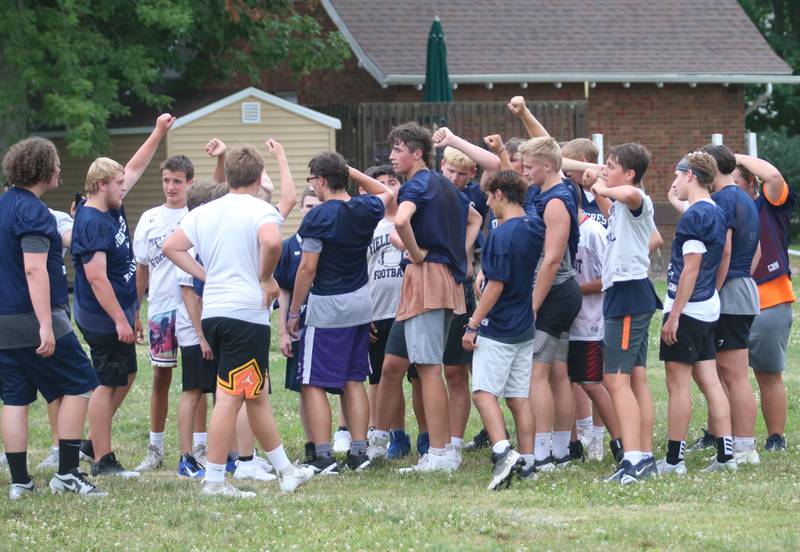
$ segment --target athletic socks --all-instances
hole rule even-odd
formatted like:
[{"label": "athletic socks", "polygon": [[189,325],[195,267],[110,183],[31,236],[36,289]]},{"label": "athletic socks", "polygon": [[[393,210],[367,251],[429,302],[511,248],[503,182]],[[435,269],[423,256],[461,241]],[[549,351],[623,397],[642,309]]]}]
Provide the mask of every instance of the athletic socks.
[{"label": "athletic socks", "polygon": [[430,447],[428,452],[430,455],[437,456],[447,456],[448,454],[448,449],[446,448],[438,448]]},{"label": "athletic socks", "polygon": [[323,443],[315,444],[316,450],[316,455],[323,457],[328,457],[332,456],[331,442],[326,442],[328,443]]},{"label": "athletic socks", "polygon": [[90,458],[94,459],[95,455],[92,441],[88,439],[82,439],[81,442],[80,451]]},{"label": "athletic socks", "polygon": [[352,440],[350,448],[350,455],[357,456],[366,454],[368,444],[366,440]]},{"label": "athletic socks", "polygon": [[197,432],[193,433],[193,446],[196,446],[202,444],[206,444],[207,442],[207,432]]},{"label": "athletic socks", "polygon": [[591,428],[593,424],[593,419],[592,416],[590,416],[576,420],[575,424],[578,430],[587,430]]},{"label": "athletic socks", "polygon": [[377,444],[381,444],[385,445],[389,442],[390,434],[389,432],[384,430],[374,429],[373,432],[373,437],[376,443]]},{"label": "athletic socks", "polygon": [[224,480],[226,464],[217,464],[210,462],[206,462],[205,467],[205,481],[212,483],[222,483]]},{"label": "athletic socks", "polygon": [[549,433],[536,433],[534,443],[534,456],[536,461],[543,461],[550,455],[551,449],[551,442],[552,434],[548,432]]},{"label": "athletic socks", "polygon": [[58,473],[61,475],[65,475],[71,470],[79,467],[79,454],[81,443],[81,439],[60,439],[58,447],[59,455],[59,460]]},{"label": "athletic socks", "polygon": [[17,484],[26,484],[30,483],[31,479],[28,472],[27,465],[27,451],[11,453],[5,452],[11,477],[12,483]]},{"label": "athletic socks", "polygon": [[733,448],[734,452],[747,452],[755,449],[755,437],[739,437],[733,436]]},{"label": "athletic socks", "polygon": [[463,448],[463,438],[453,437],[451,436],[450,444],[454,447],[454,448],[459,449]]},{"label": "athletic socks", "polygon": [[592,430],[592,437],[595,438],[599,438],[604,439],[606,430],[605,426],[597,426],[593,425]]},{"label": "athletic socks", "polygon": [[278,473],[284,473],[292,465],[284,449],[283,444],[274,449],[274,450],[266,452],[269,461]]},{"label": "athletic socks", "polygon": [[238,461],[239,462],[249,462],[253,461],[254,457],[254,455],[251,455],[247,456],[239,456]]},{"label": "athletic socks", "polygon": [[672,465],[676,465],[684,460],[686,442],[682,440],[680,441],[668,440],[667,447],[666,462]]},{"label": "athletic socks", "polygon": [[492,446],[492,453],[499,454],[503,452],[508,448],[510,448],[510,444],[508,440],[504,439],[499,441]]},{"label": "athletic socks", "polygon": [[237,451],[229,451],[228,454],[228,461],[234,461],[234,462],[239,459],[239,452]]},{"label": "athletic socks", "polygon": [[154,432],[150,431],[150,444],[156,446],[159,450],[163,450],[164,446],[164,432]]},{"label": "athletic socks", "polygon": [[725,436],[716,438],[717,460],[720,463],[725,463],[733,458],[733,438],[730,436]]},{"label": "athletic socks", "polygon": [[654,456],[652,452],[653,451],[642,451],[642,459],[646,460],[647,459],[651,458]]},{"label": "athletic socks", "polygon": [[609,443],[612,454],[615,459],[623,453],[623,444],[621,438],[613,439]]},{"label": "athletic socks", "polygon": [[535,461],[535,458],[533,454],[524,454],[522,455],[521,455],[525,463],[525,467],[527,467],[533,465]]},{"label": "athletic socks", "polygon": [[554,431],[552,437],[552,456],[557,459],[563,458],[569,454],[570,431]]},{"label": "athletic socks", "polygon": [[643,455],[641,451],[625,451],[623,456],[623,460],[629,461],[632,465],[636,465],[643,459]]}]

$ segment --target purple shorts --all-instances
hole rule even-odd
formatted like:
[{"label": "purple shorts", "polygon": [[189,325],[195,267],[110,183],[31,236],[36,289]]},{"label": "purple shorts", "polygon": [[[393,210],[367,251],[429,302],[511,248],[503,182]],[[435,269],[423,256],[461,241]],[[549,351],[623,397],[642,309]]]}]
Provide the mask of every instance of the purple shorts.
[{"label": "purple shorts", "polygon": [[369,323],[357,326],[338,328],[320,328],[311,326],[304,329],[301,336],[298,364],[298,377],[301,384],[330,389],[342,389],[348,381],[364,382],[371,372],[369,360]]}]

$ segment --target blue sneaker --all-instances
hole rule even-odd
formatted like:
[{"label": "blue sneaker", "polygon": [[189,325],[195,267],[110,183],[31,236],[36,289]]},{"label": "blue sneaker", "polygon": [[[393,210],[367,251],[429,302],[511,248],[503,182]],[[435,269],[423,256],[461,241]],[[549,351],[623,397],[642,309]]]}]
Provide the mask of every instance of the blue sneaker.
[{"label": "blue sneaker", "polygon": [[178,475],[182,477],[193,478],[203,478],[205,475],[204,467],[191,455],[187,454],[183,454],[180,459],[178,469]]},{"label": "blue sneaker", "polygon": [[418,434],[416,445],[417,451],[420,457],[426,455],[428,452],[430,445],[428,432]]},{"label": "blue sneaker", "polygon": [[409,435],[403,430],[394,430],[390,432],[390,440],[387,457],[390,460],[398,459],[409,455],[411,450],[410,439]]},{"label": "blue sneaker", "polygon": [[233,474],[236,470],[236,459],[233,459],[229,454],[227,457],[225,472]]}]

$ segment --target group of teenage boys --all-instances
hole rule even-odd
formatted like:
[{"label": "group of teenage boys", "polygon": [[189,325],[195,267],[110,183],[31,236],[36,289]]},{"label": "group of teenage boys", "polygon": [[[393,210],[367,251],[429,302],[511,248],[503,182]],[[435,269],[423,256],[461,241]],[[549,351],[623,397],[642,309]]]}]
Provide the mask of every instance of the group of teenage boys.
[{"label": "group of teenage boys", "polygon": [[[43,466],[59,469],[50,482],[51,491],[105,496],[79,469],[79,457],[91,462],[91,475],[131,477],[162,467],[170,382],[181,351],[183,393],[178,408],[179,476],[203,480],[202,493],[251,497],[224,479],[278,480],[283,492],[291,492],[314,476],[366,470],[377,462],[409,456],[412,443],[405,427],[404,377],[411,381],[419,460],[400,472],[452,472],[460,467],[463,450],[491,446],[491,490],[509,485],[513,478],[531,479],[584,458],[603,460],[607,430],[616,467],[608,479],[627,485],[659,473],[686,474],[684,455],[691,412],[690,387],[694,378],[708,402],[708,428],[692,448],[716,447],[708,472],[760,462],[755,443],[756,404],[747,368],[754,367],[769,436],[764,450],[785,450],[786,392],[782,380],[794,297],[789,277],[788,224],[797,197],[769,163],[710,144],[677,162],[669,199],[681,213],[672,245],[663,304],[649,279],[650,255],[664,243],[654,223],[654,206],[642,185],[651,155],[633,142],[612,147],[603,166],[592,142],[582,137],[559,145],[517,96],[508,105],[531,136],[526,140],[487,136],[481,148],[440,127],[435,133],[415,123],[400,124],[389,134],[390,164],[357,171],[335,152],[318,153],[309,162],[308,188],[300,195],[298,232],[281,242],[280,227],[298,202],[283,146],[271,139],[265,145],[279,167],[281,202],[271,206],[272,185],[259,149],[210,140],[205,152],[217,160],[213,182],[194,181],[194,164],[182,154],[160,164],[165,203],[143,213],[131,241],[123,200],[142,175],[175,118],[161,115],[151,135],[125,166],[105,157],[94,160],[86,176],[85,197],[73,206],[73,217],[48,210],[40,197],[60,184],[59,153],[47,139],[32,138],[11,146],[2,163],[8,190],[0,199],[1,255],[10,275],[0,306],[0,376],[4,406],[3,438],[11,477],[10,498],[24,497],[35,489],[27,467],[27,408],[40,392],[47,400],[55,446]],[[143,461],[131,472],[118,463],[112,445],[112,421],[136,377],[136,342],[144,342],[140,307],[147,292],[146,324],[153,372],[149,441]],[[280,350],[287,359],[285,388],[299,393],[298,408],[306,441],[304,461],[292,464],[282,445],[269,398],[270,313],[277,306]],[[665,362],[669,400],[666,457],[657,462],[653,455],[653,404],[646,373],[650,320],[658,308],[664,310],[659,357]],[[63,246],[68,242],[75,267],[73,318],[90,350],[91,363],[71,327]],[[485,426],[471,443],[463,444],[472,402]],[[512,414],[516,444],[507,430],[500,402],[503,397]],[[339,397],[338,431],[332,434],[331,394]],[[433,149],[443,149],[439,171],[432,170]],[[267,455],[263,459],[253,447],[256,437]],[[215,403],[207,425],[208,393]],[[88,411],[89,435],[81,440]]]}]

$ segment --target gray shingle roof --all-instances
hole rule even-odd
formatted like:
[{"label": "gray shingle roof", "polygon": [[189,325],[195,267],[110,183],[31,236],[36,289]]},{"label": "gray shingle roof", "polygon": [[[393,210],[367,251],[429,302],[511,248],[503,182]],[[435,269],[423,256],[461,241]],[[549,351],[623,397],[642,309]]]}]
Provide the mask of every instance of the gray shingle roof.
[{"label": "gray shingle roof", "polygon": [[678,81],[716,82],[781,81],[770,77],[792,75],[792,69],[772,50],[736,0],[449,0],[322,0],[329,15],[348,40],[362,64],[383,84],[415,84],[424,81],[426,39],[434,15],[440,16],[445,30],[451,79],[456,82],[551,81],[589,80]]}]

